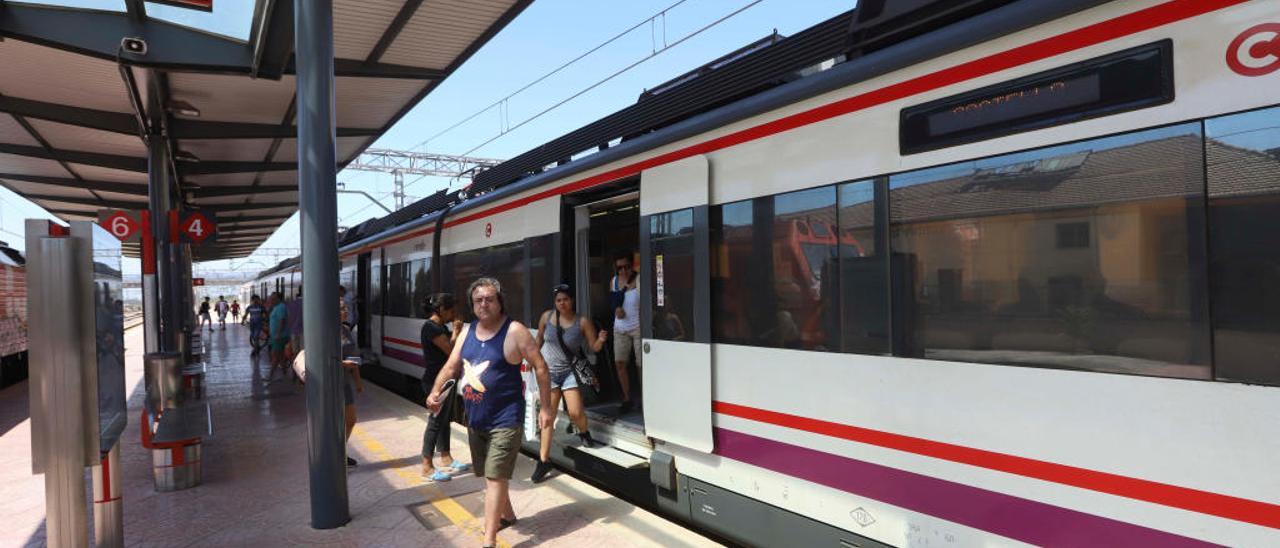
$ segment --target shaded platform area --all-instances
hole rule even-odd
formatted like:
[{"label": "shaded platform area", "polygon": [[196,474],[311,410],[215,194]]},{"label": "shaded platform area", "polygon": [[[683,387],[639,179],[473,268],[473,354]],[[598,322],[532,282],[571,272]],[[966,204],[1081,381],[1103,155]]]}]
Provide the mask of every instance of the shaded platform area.
[{"label": "shaded platform area", "polygon": [[[338,529],[319,531],[309,526],[306,411],[302,387],[289,381],[261,382],[268,364],[250,356],[245,327],[229,324],[226,330],[205,331],[207,361],[206,397],[212,408],[215,435],[203,443],[203,485],[183,491],[157,494],[152,485],[151,453],[139,444],[139,415],[144,401],[141,328],[126,332],[130,423],[123,437],[121,457],[126,545],[131,546],[276,546],[318,544],[345,546],[480,546],[483,481],[466,472],[445,483],[432,484],[420,478],[420,450],[426,410],[368,382],[356,401],[360,419],[347,450],[360,464],[347,474],[352,522]],[[500,544],[508,546],[711,546],[710,540],[559,472],[536,487],[528,481],[533,462],[522,455],[512,485],[512,500],[520,522],[499,534]],[[6,524],[0,531],[0,546],[44,546],[44,478],[30,474],[30,424],[27,414],[27,384],[23,382],[0,392],[0,478],[0,513]],[[454,454],[469,462],[465,431],[455,425],[452,438]]]}]

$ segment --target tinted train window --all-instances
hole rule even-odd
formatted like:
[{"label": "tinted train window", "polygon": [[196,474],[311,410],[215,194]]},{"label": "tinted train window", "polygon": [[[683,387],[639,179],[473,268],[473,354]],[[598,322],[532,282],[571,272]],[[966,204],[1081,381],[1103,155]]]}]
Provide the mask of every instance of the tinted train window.
[{"label": "tinted train window", "polygon": [[1210,225],[1210,264],[1215,364],[1217,378],[1280,385],[1280,220],[1280,107],[1211,119],[1206,122],[1206,143]]},{"label": "tinted train window", "polygon": [[412,287],[410,307],[411,311],[411,317],[418,318],[427,318],[424,303],[431,293],[431,259],[425,258],[411,262],[412,274]]},{"label": "tinted train window", "polygon": [[385,306],[387,315],[399,317],[412,317],[413,312],[410,303],[412,292],[412,263],[407,262],[393,264],[388,266],[388,279],[387,284],[388,294]]},{"label": "tinted train window", "polygon": [[694,217],[692,208],[650,216],[650,263],[639,271],[641,283],[646,283],[651,294],[653,338],[662,340],[697,341],[694,319]]},{"label": "tinted train window", "polygon": [[384,313],[382,308],[383,298],[382,300],[383,290],[382,283],[383,277],[382,273],[383,267],[377,263],[373,263],[370,268],[370,302],[369,315],[380,315]]},{"label": "tinted train window", "polygon": [[[846,352],[869,354],[886,354],[890,352],[888,327],[890,315],[889,302],[887,254],[878,243],[882,237],[883,223],[877,224],[877,216],[883,216],[876,202],[876,181],[860,181],[839,185],[839,215],[838,230],[840,279],[838,284],[840,293],[839,307],[828,307],[824,309],[828,314],[837,315],[841,334],[841,349]],[[826,321],[831,325],[834,319]]]},{"label": "tinted train window", "polygon": [[552,289],[559,281],[553,281],[554,277],[553,267],[555,259],[554,248],[555,234],[528,239],[530,263],[529,265],[530,301],[531,322],[536,322],[542,312],[551,309],[553,305],[553,296]]},{"label": "tinted train window", "polygon": [[713,207],[711,215],[713,256],[712,271],[713,341],[718,342],[784,348],[800,348],[818,350],[839,350],[836,269],[840,239],[836,203],[836,187],[829,186]]},{"label": "tinted train window", "polygon": [[[482,277],[492,277],[498,280],[503,287],[504,305],[507,315],[519,321],[526,321],[524,301],[525,284],[524,243],[516,243],[500,246],[464,252],[453,255],[453,273],[455,292],[460,301],[466,303],[470,298],[466,293],[471,283]],[[473,318],[470,305],[465,307],[464,316],[468,321]]]},{"label": "tinted train window", "polygon": [[1205,273],[1203,142],[1199,123],[1191,123],[911,172],[890,178],[889,202],[893,252],[909,256],[908,267],[894,273],[909,282],[907,310],[915,348],[909,353],[929,358],[1191,378],[1210,378]]}]

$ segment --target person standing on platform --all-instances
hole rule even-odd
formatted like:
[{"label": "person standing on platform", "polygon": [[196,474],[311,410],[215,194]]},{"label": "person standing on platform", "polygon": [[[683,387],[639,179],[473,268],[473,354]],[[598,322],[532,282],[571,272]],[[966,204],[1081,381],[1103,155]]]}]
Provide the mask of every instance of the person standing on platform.
[{"label": "person standing on platform", "polygon": [[629,251],[615,258],[615,275],[610,284],[611,298],[615,313],[613,332],[613,345],[616,370],[623,397],[619,410],[620,416],[631,411],[634,406],[632,397],[628,364],[634,354],[636,366],[640,366],[641,347],[640,326],[640,317],[639,274],[633,268],[633,253]]},{"label": "person standing on platform", "polygon": [[348,312],[348,319],[343,322],[346,326],[354,328],[357,316],[357,305],[354,293],[350,291],[349,292],[345,286],[339,285],[339,295],[345,305]]},{"label": "person standing on platform", "polygon": [[287,308],[289,331],[289,350],[287,354],[290,356],[294,356],[303,351],[304,347],[303,334],[303,307],[302,290],[298,289],[295,298],[287,303]]},{"label": "person standing on platform", "polygon": [[210,299],[206,296],[199,306],[198,315],[198,323],[199,321],[198,329],[202,329],[207,325],[210,331],[212,330],[212,323],[210,313]]},{"label": "person standing on platform", "polygon": [[[344,412],[346,424],[344,440],[349,440],[351,434],[357,421],[355,402],[355,393],[364,391],[360,371],[359,350],[351,330],[347,325],[349,315],[344,301],[339,300],[339,307],[340,357],[344,372]],[[354,468],[358,464],[356,460],[348,456],[345,463],[348,468]]]},{"label": "person standing on platform", "polygon": [[269,311],[268,316],[269,348],[271,359],[272,369],[267,380],[270,381],[274,376],[276,368],[281,368],[283,377],[288,378],[290,368],[289,363],[285,358],[285,351],[288,340],[288,332],[287,327],[288,314],[286,306],[283,302],[283,294],[277,291],[271,294],[268,304]]},{"label": "person standing on platform", "polygon": [[234,323],[240,323],[240,310],[241,308],[237,300],[233,299],[230,308]]},{"label": "person standing on platform", "polygon": [[533,367],[539,392],[538,426],[542,429],[551,429],[549,377],[548,369],[530,332],[524,325],[506,316],[500,282],[492,278],[480,278],[471,284],[467,293],[476,319],[464,328],[445,366],[437,377],[427,402],[433,413],[440,411],[444,400],[442,388],[447,380],[462,375],[463,397],[468,423],[468,438],[475,474],[486,479],[484,520],[485,526],[484,547],[496,546],[496,535],[499,530],[515,523],[517,519],[510,502],[509,485],[521,444],[525,404],[520,362],[526,361]]},{"label": "person standing on platform", "polygon": [[[423,305],[424,311],[428,318],[422,326],[420,335],[425,369],[422,379],[424,392],[430,393],[436,378],[446,363],[462,328],[462,322],[457,317],[454,295],[447,293],[438,293],[427,298]],[[460,473],[470,469],[470,465],[456,461],[450,453],[450,422],[461,412],[456,390],[449,390],[444,395],[440,412],[428,416],[428,423],[424,434],[422,450],[423,465],[422,476],[435,482],[451,480],[451,476],[444,468]],[[435,469],[432,458],[437,451],[440,455],[441,469]]]},{"label": "person standing on platform", "polygon": [[249,328],[249,337],[252,350],[251,355],[255,355],[261,350],[261,335],[265,324],[266,308],[262,305],[260,297],[252,294],[250,304],[246,309],[243,323],[247,324]]},{"label": "person standing on platform", "polygon": [[220,296],[218,301],[215,305],[215,310],[218,316],[221,330],[226,330],[226,319],[229,309],[229,305],[225,300],[225,296]]}]

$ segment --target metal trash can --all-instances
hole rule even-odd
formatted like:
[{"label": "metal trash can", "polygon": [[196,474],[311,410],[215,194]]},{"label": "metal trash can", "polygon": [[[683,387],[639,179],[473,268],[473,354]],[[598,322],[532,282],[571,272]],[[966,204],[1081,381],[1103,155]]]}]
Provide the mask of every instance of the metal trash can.
[{"label": "metal trash can", "polygon": [[177,447],[152,449],[154,485],[156,492],[167,492],[185,489],[197,486],[201,483],[201,460],[202,446],[199,440],[192,440]]},{"label": "metal trash can", "polygon": [[182,372],[183,366],[182,354],[175,352],[157,352],[145,354],[144,359],[144,373],[148,408],[158,415],[166,409],[178,408],[182,404],[183,384]]}]

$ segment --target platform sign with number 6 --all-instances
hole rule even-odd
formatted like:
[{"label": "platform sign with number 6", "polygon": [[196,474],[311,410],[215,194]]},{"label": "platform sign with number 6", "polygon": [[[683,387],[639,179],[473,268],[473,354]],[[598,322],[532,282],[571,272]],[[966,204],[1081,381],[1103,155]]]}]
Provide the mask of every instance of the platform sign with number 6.
[{"label": "platform sign with number 6", "polygon": [[99,210],[98,215],[98,224],[113,236],[122,242],[134,242],[140,239],[142,225],[139,212],[123,210]]},{"label": "platform sign with number 6", "polygon": [[186,215],[180,225],[180,232],[184,239],[194,244],[200,244],[215,235],[216,231],[216,226],[213,220],[205,214],[201,212],[193,212]]}]

